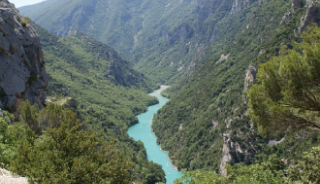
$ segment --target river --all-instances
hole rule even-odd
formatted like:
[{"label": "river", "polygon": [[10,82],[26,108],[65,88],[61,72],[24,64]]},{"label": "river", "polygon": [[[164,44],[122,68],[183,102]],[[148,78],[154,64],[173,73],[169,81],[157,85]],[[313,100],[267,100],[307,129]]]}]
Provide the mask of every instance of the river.
[{"label": "river", "polygon": [[166,176],[167,184],[173,184],[175,179],[179,178],[182,176],[180,172],[176,170],[174,166],[172,165],[167,152],[161,151],[161,147],[156,142],[157,138],[153,132],[151,127],[152,121],[154,114],[170,99],[163,97],[160,93],[169,86],[161,86],[161,88],[148,95],[157,97],[159,100],[159,104],[154,105],[148,107],[148,111],[137,116],[139,123],[129,128],[128,133],[135,141],[139,140],[143,142],[146,149],[147,153],[148,160],[160,164],[165,172]]}]

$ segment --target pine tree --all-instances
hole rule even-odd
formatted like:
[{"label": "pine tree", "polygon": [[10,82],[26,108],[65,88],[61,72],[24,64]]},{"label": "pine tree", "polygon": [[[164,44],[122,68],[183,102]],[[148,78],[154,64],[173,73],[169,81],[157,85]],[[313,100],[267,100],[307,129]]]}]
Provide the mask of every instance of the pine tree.
[{"label": "pine tree", "polygon": [[281,55],[259,66],[258,75],[257,74],[258,83],[252,86],[248,93],[249,97],[249,109],[248,113],[251,117],[252,121],[258,128],[261,133],[272,134],[288,131],[294,131],[303,128],[307,128],[320,129],[319,115],[320,111],[320,28],[314,27],[302,34],[303,43],[293,43],[295,49],[289,50],[284,47],[281,51]]}]

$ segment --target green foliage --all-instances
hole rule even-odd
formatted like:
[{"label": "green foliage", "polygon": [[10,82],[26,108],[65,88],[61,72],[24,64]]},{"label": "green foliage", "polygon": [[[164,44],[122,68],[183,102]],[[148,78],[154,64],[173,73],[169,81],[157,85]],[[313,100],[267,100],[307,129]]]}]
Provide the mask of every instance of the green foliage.
[{"label": "green foliage", "polygon": [[66,122],[62,122],[59,128],[47,128],[43,135],[38,138],[35,135],[31,138],[21,142],[18,146],[18,153],[14,158],[10,166],[11,170],[22,175],[29,177],[32,182],[41,183],[125,183],[129,183],[132,179],[131,173],[132,163],[114,148],[112,144],[104,142],[101,135],[81,128],[81,124],[77,124]]},{"label": "green foliage", "polygon": [[272,170],[262,165],[255,164],[248,166],[242,165],[238,165],[234,167],[228,165],[228,176],[223,176],[219,175],[214,172],[206,171],[200,171],[198,170],[194,171],[184,172],[185,174],[181,179],[175,180],[175,184],[213,184],[211,183],[220,184],[262,184],[266,183],[279,184],[283,184],[284,180],[282,177],[282,172],[278,171]]},{"label": "green foliage", "polygon": [[28,125],[30,129],[36,133],[36,134],[40,134],[41,133],[41,129],[39,121],[37,120],[39,115],[39,109],[37,105],[38,104],[33,104],[35,105],[31,106],[29,101],[27,100],[23,102],[19,108],[19,117],[21,122]]},{"label": "green foliage", "polygon": [[239,164],[233,165],[235,166],[228,165],[228,176],[223,176],[219,175],[214,172],[197,170],[195,171],[183,171],[184,175],[182,178],[175,180],[175,184],[209,184],[213,183],[218,184],[263,184],[267,183],[278,184],[298,184],[307,183],[314,184],[319,183],[320,179],[319,170],[319,162],[320,146],[312,148],[311,152],[304,153],[304,158],[297,164],[286,168],[285,164],[273,155],[269,157],[269,160],[260,164],[247,165]]},{"label": "green foliage", "polygon": [[163,170],[162,171],[162,166],[158,165],[159,164],[154,164],[152,161],[149,168],[148,166],[149,171],[147,172],[146,173],[144,177],[145,179],[144,183],[151,184],[157,183],[159,181],[164,181],[164,182],[166,181],[165,176],[165,174]]},{"label": "green foliage", "polygon": [[[84,128],[77,118],[77,115],[68,109],[64,109],[57,105],[51,104],[40,111],[35,104],[33,107],[27,100],[20,108],[21,123],[16,123],[8,126],[8,122],[12,116],[5,113],[3,117],[0,117],[0,136],[1,140],[0,145],[0,163],[15,173],[28,177],[31,183],[114,183],[130,183],[133,179],[133,164],[128,157],[124,156],[124,154],[115,148],[114,142],[105,140],[102,134]],[[49,123],[44,123],[51,126],[41,126],[42,135],[37,135],[38,128],[35,128],[34,124],[40,124],[49,118],[48,117],[52,118]]]},{"label": "green foliage", "polygon": [[[37,27],[38,34],[40,35],[46,60],[46,69],[50,77],[50,85],[48,91],[49,96],[65,97],[70,95],[73,100],[65,104],[78,111],[88,124],[97,128],[113,128],[116,126],[121,132],[125,132],[129,126],[137,122],[136,115],[147,110],[147,106],[158,102],[156,98],[147,95],[145,92],[151,90],[150,85],[145,78],[131,68],[130,64],[122,60],[115,52],[105,45],[90,38],[84,35],[73,36],[62,39],[52,35],[40,27]],[[123,81],[123,86],[113,80],[112,74],[106,75],[111,71],[121,78],[127,78],[130,72],[135,77],[134,83],[130,85],[127,81]],[[117,70],[113,71],[111,65],[117,65]]]},{"label": "green foliage", "polygon": [[40,111],[36,103],[32,106],[31,106],[29,101],[27,100],[23,102],[22,103],[19,108],[19,114],[20,122],[21,122],[27,125],[34,132],[39,135],[42,134],[43,129],[46,128],[53,128],[60,127],[62,122],[69,122],[75,124],[79,123],[80,122],[76,114],[74,113],[69,109],[65,109],[60,105],[56,105],[52,103],[47,104],[46,108],[45,108]]},{"label": "green foliage", "polygon": [[247,166],[243,166],[239,165],[233,168],[231,167],[230,166],[228,172],[230,172],[228,175],[228,182],[226,183],[239,184],[254,184],[267,183],[278,184],[282,184],[284,183],[284,179],[282,178],[283,174],[282,171],[274,170],[271,169],[265,166],[269,163],[263,163],[262,165],[256,164]]},{"label": "green foliage", "polygon": [[71,109],[77,113],[74,117],[67,113],[69,110],[50,104],[37,115],[37,121],[41,127],[55,128],[65,121],[72,122],[76,122],[75,118],[79,117],[84,121],[84,125],[102,133],[106,140],[117,140],[114,146],[119,150],[129,157],[131,161],[135,163],[134,176],[133,180],[137,182],[141,181],[147,183],[147,176],[152,175],[156,175],[159,181],[164,181],[164,173],[161,169],[157,170],[151,169],[159,165],[147,161],[146,152],[142,144],[131,139],[126,132],[129,126],[137,123],[136,115],[147,110],[147,106],[158,103],[157,99],[146,94],[154,86],[147,79],[137,72],[133,70],[130,64],[122,59],[118,54],[107,46],[83,34],[77,34],[61,39],[49,33],[40,27],[37,27],[37,31],[40,36],[46,62],[46,69],[50,77],[49,87],[47,94],[50,99],[59,103],[66,107]]},{"label": "green foliage", "polygon": [[[279,54],[275,50],[280,47],[280,43],[287,43],[294,38],[294,31],[303,11],[297,8],[289,21],[283,25],[279,25],[283,16],[291,6],[291,1],[277,0],[273,1],[264,1],[263,4],[254,3],[246,9],[239,12],[233,16],[228,16],[220,21],[217,27],[214,27],[216,37],[215,44],[206,50],[206,56],[193,75],[187,82],[174,87],[166,93],[173,98],[154,116],[153,129],[159,140],[164,150],[168,150],[174,164],[180,168],[209,170],[218,172],[223,154],[222,150],[224,142],[223,134],[229,135],[226,139],[230,138],[230,144],[237,145],[243,150],[248,151],[242,153],[233,147],[230,151],[232,159],[231,163],[245,162],[247,164],[253,164],[255,155],[266,149],[268,140],[256,134],[251,126],[249,117],[245,114],[247,110],[247,99],[245,91],[250,83],[245,83],[245,76],[249,65],[253,62],[261,62],[273,55]],[[204,23],[209,30],[213,24],[214,18]],[[228,55],[228,59],[220,60],[222,54]],[[271,45],[272,49],[268,49]]]},{"label": "green foliage", "polygon": [[[50,2],[46,2],[32,6],[20,8],[20,11],[24,14],[29,16],[39,24],[44,27],[52,33],[58,33],[59,36],[65,36],[69,34],[69,30],[78,30],[87,34],[113,47],[124,58],[135,63],[139,61],[138,69],[162,84],[168,80],[175,81],[184,77],[183,72],[187,70],[187,65],[191,62],[191,58],[196,49],[191,53],[185,56],[190,47],[185,43],[180,43],[180,40],[188,39],[190,36],[190,29],[191,25],[196,24],[196,19],[197,15],[189,15],[198,8],[195,4],[188,1],[178,1],[164,0],[150,1],[146,0],[136,1],[128,0],[107,2],[103,0],[97,0],[90,3],[84,0],[55,1],[55,0]],[[54,13],[62,9],[71,14],[67,17],[65,13],[59,14]],[[181,72],[176,70],[181,66],[180,62],[187,63]],[[162,61],[161,56],[165,53],[168,57]],[[195,21],[187,24],[183,22],[195,19]],[[202,6],[203,0],[201,0],[197,6]],[[173,60],[174,67],[168,67]],[[185,28],[189,34],[184,33]],[[110,10],[105,14],[105,9]],[[170,40],[166,37],[170,34]],[[171,51],[170,47],[176,47]]]},{"label": "green foliage", "polygon": [[[292,40],[300,39],[294,34],[304,12],[304,8],[291,10],[291,0],[266,0],[262,2],[250,1],[250,7],[230,16],[232,5],[232,0],[220,1],[200,0],[196,2],[192,1],[161,1],[114,1],[106,5],[101,1],[95,1],[90,7],[87,1],[77,0],[58,3],[48,3],[36,6],[43,12],[35,11],[33,6],[25,9],[31,15],[51,31],[63,35],[70,31],[68,26],[79,29],[113,46],[126,57],[138,63],[134,66],[158,82],[164,83],[185,82],[167,93],[172,99],[164,108],[160,110],[154,120],[153,128],[165,150],[169,150],[170,155],[175,165],[179,167],[192,169],[203,168],[217,171],[222,157],[223,133],[230,134],[230,141],[249,151],[243,154],[235,151],[231,152],[235,162],[244,161],[249,164],[254,161],[254,155],[263,151],[276,149],[283,152],[292,146],[295,139],[291,139],[284,145],[269,148],[266,143],[269,139],[264,139],[252,131],[256,127],[250,127],[250,120],[245,114],[247,109],[246,100],[244,78],[246,70],[250,63],[256,64],[268,60],[279,53],[280,45],[287,45],[290,49]],[[64,80],[64,91],[82,97],[77,99],[80,114],[87,118],[87,121],[94,125],[104,120],[102,126],[108,135],[112,134],[120,140],[131,142],[124,136],[118,136],[128,125],[122,121],[129,118],[134,123],[129,110],[118,113],[118,109],[128,104],[122,101],[124,95],[92,93],[97,89],[108,93],[112,88],[101,88],[107,84],[102,82],[104,73],[96,76],[97,71],[91,72],[89,63],[100,70],[108,67],[101,67],[94,57],[88,57],[76,44],[87,45],[71,37],[60,40],[62,44],[49,48],[53,50],[59,48],[71,39],[73,43],[64,48],[64,50],[71,48],[68,53],[83,53],[76,59],[67,59],[74,62],[61,64],[65,59],[57,59],[55,55],[50,55],[52,74],[57,73],[53,78],[57,84]],[[71,25],[65,26],[68,22],[62,13],[52,18],[52,22],[46,20],[63,7],[73,13],[70,17]],[[130,149],[141,148],[138,142],[134,146],[118,143],[130,154]],[[280,25],[283,15],[290,11],[290,20]],[[133,155],[132,159],[141,163],[145,155],[141,154],[138,158]],[[71,86],[75,83],[93,87],[84,89],[78,86]],[[108,7],[109,11],[106,18],[100,12]],[[109,104],[108,108],[100,108],[99,99],[104,104]],[[61,21],[66,29],[61,32],[58,25]],[[228,59],[219,61],[221,54],[228,55]],[[111,97],[114,101],[103,101],[106,96]],[[107,118],[102,114],[107,111],[112,116]],[[74,67],[78,70],[75,74],[68,69]],[[117,94],[121,94],[122,90],[112,85],[117,90]],[[86,58],[84,64],[80,63],[82,58]],[[90,93],[80,94],[88,89]],[[84,100],[94,102],[89,105]],[[192,36],[191,28],[196,33]],[[131,38],[138,38],[138,42],[134,43],[135,39]],[[188,81],[184,80],[188,73]],[[89,73],[89,77],[82,76]],[[94,19],[98,21],[85,21]],[[42,38],[47,40],[47,35]]]},{"label": "green foliage", "polygon": [[319,86],[320,68],[320,28],[313,28],[302,35],[303,43],[293,43],[295,49],[291,50],[282,49],[282,53],[279,57],[275,57],[266,63],[259,66],[259,71],[257,76],[258,80],[258,84],[253,85],[249,92],[249,104],[250,108],[248,112],[252,119],[252,122],[258,126],[260,132],[269,133],[275,133],[299,130],[302,128],[313,128],[320,129],[319,119],[318,115],[320,110],[319,102],[320,92]]},{"label": "green foliage", "polygon": [[296,183],[294,184],[302,183],[306,183],[315,184],[320,182],[320,175],[319,171],[320,167],[320,156],[319,158],[320,152],[320,146],[312,148],[311,152],[308,152],[304,154],[304,158],[296,165],[289,168],[287,176],[285,178],[287,183]]},{"label": "green foliage", "polygon": [[213,183],[218,184],[223,183],[224,180],[225,179],[214,172],[207,171],[203,171],[195,170],[197,171],[192,171],[186,172],[188,171],[182,171],[183,175],[181,178],[174,181],[175,184],[211,184]]},{"label": "green foliage", "polygon": [[9,162],[9,158],[12,151],[12,149],[10,146],[10,145],[13,141],[13,137],[9,135],[11,130],[8,128],[10,123],[13,121],[13,116],[7,112],[5,111],[0,111],[0,167],[2,167],[6,166]]},{"label": "green foliage", "polygon": [[31,23],[31,21],[29,17],[23,17],[20,22],[23,27],[25,27]]}]

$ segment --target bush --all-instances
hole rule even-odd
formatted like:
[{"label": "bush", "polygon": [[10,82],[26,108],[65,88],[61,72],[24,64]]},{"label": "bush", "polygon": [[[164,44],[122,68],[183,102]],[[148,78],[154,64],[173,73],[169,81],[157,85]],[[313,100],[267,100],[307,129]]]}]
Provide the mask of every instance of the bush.
[{"label": "bush", "polygon": [[20,22],[23,27],[25,27],[31,23],[31,21],[29,17],[23,17]]},{"label": "bush", "polygon": [[114,141],[105,141],[102,134],[86,129],[83,126],[77,118],[76,114],[68,109],[64,109],[58,105],[50,104],[45,108],[40,111],[36,105],[31,106],[29,102],[25,100],[20,108],[20,113],[21,123],[17,123],[9,125],[10,119],[6,118],[0,117],[0,162],[12,171],[20,175],[28,177],[30,183],[41,183],[45,184],[64,183],[72,184],[81,183],[130,183],[133,179],[133,165],[130,160],[114,147]]}]

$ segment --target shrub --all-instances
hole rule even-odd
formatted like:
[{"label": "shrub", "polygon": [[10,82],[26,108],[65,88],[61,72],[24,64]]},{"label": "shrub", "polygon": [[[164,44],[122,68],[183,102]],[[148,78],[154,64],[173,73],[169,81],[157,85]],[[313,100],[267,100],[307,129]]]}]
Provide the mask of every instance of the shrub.
[{"label": "shrub", "polygon": [[31,23],[31,21],[29,17],[23,17],[20,22],[23,27],[25,27]]}]

